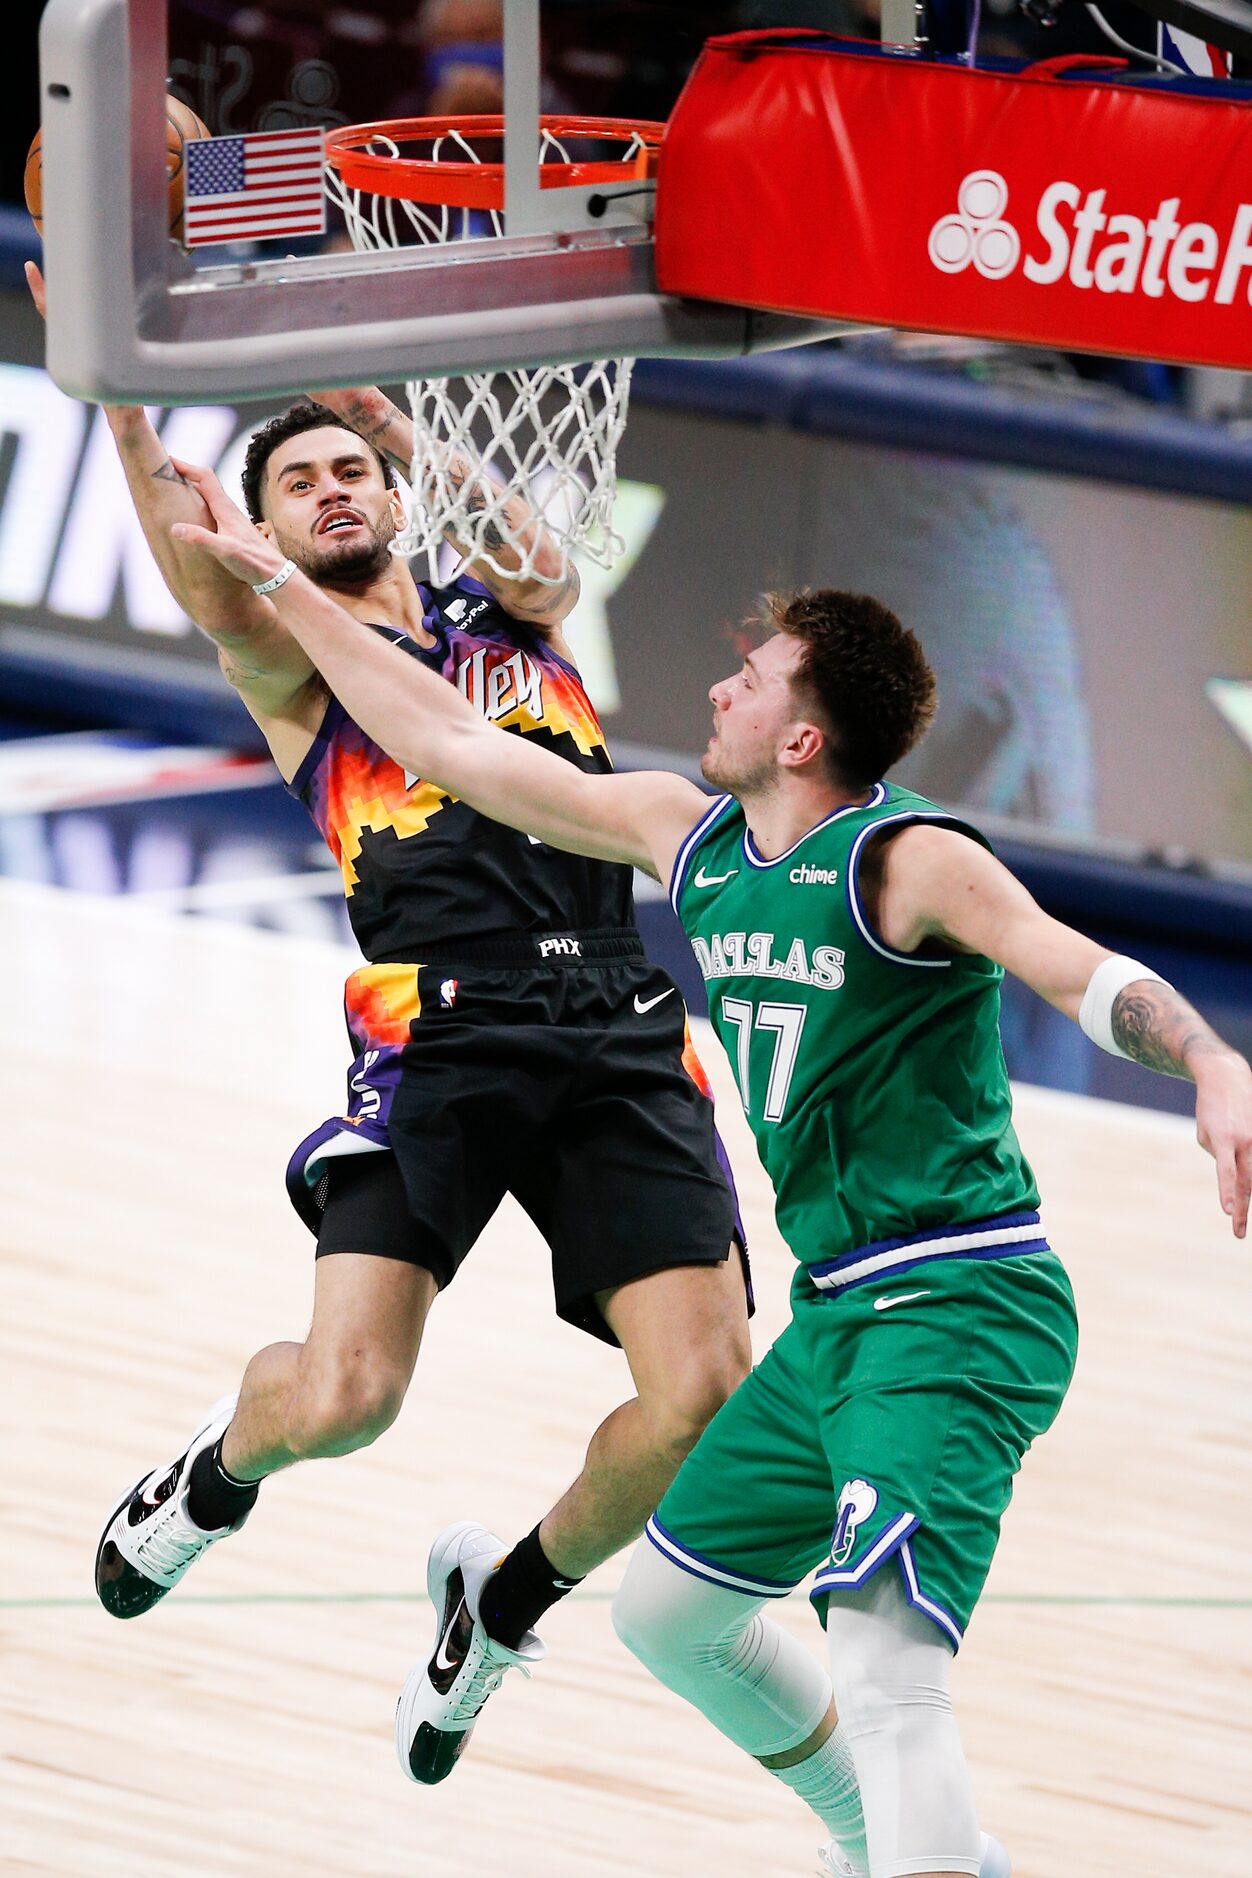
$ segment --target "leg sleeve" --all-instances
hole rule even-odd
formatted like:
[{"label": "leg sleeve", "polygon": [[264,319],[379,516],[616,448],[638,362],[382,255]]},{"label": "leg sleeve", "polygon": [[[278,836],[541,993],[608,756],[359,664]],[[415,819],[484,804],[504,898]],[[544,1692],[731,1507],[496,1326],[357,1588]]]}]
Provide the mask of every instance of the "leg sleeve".
[{"label": "leg sleeve", "polygon": [[832,1688],[824,1666],[808,1649],[760,1612],[764,1601],[693,1576],[666,1558],[645,1538],[636,1547],[613,1607],[614,1625],[621,1640],[663,1684],[692,1704],[737,1746],[756,1758],[784,1753],[805,1741],[819,1725],[829,1706]]},{"label": "leg sleeve", "polygon": [[862,1797],[871,1878],[908,1878],[914,1874],[980,1872],[981,1843],[972,1789],[950,1696],[951,1647],[937,1626],[908,1605],[898,1572],[889,1565],[876,1572],[863,1587],[830,1598],[827,1629],[836,1707],[853,1756]]}]

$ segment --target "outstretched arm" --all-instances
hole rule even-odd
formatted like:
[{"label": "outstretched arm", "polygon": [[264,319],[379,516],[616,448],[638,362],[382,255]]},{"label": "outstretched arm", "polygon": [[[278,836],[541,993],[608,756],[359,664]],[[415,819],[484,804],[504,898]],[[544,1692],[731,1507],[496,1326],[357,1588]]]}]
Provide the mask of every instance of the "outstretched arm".
[{"label": "outstretched arm", "polygon": [[[580,589],[578,571],[571,561],[562,573],[561,554],[541,518],[535,515],[521,495],[510,496],[504,513],[514,538],[534,554],[534,567],[544,580],[503,574],[484,561],[467,561],[460,571],[481,580],[505,610],[547,638],[559,638],[558,627],[576,605]],[[414,450],[414,430],[411,418],[374,386],[339,390],[321,390],[308,395],[379,450],[405,478],[410,476]],[[444,469],[450,483],[458,489],[470,482],[467,507],[472,511],[485,509],[502,486],[484,470],[474,471],[465,455],[450,451]],[[519,555],[494,522],[489,523],[485,538],[497,565],[506,568],[521,566]],[[462,555],[468,551],[468,543],[450,528],[445,536]]]},{"label": "outstretched arm", "polygon": [[213,473],[179,462],[176,467],[203,497],[211,518],[210,527],[177,523],[174,538],[212,554],[237,581],[256,585],[292,569],[263,603],[315,664],[329,688],[357,723],[398,763],[461,798],[486,815],[563,848],[597,858],[634,864],[661,878],[667,877],[680,843],[707,806],[703,793],[683,778],[662,772],[616,776],[588,775],[560,757],[487,723],[453,687],[355,620],[325,592],[286,562],[273,542],[255,530],[227,498]]},{"label": "outstretched arm", "polygon": [[216,645],[219,667],[264,734],[282,776],[295,776],[325,706],[325,692],[312,661],[275,615],[249,589],[234,581],[211,555],[172,536],[176,521],[205,526],[211,519],[201,496],[175,467],[142,407],[105,407],[137,516],[167,586],[182,609]]},{"label": "outstretched arm", "polygon": [[[105,416],[115,443],[138,520],[163,579],[178,605],[216,645],[222,670],[269,736],[272,726],[265,720],[283,715],[315,675],[311,662],[260,601],[230,576],[213,557],[171,536],[177,521],[207,526],[212,520],[200,494],[175,468],[143,406],[104,406]],[[39,314],[46,315],[46,288],[38,266],[29,261],[24,271]],[[280,749],[275,747],[275,757],[283,764]],[[280,744],[283,730],[275,731]]]},{"label": "outstretched arm", "polygon": [[1046,914],[1017,880],[987,851],[952,829],[915,824],[876,845],[876,921],[884,937],[899,950],[912,951],[927,938],[991,957],[1109,1047],[1146,1066],[1196,1083],[1197,1139],[1216,1161],[1221,1202],[1237,1237],[1245,1237],[1252,1191],[1252,1069],[1172,987],[1150,976],[1126,979],[1126,971],[1106,949]]}]

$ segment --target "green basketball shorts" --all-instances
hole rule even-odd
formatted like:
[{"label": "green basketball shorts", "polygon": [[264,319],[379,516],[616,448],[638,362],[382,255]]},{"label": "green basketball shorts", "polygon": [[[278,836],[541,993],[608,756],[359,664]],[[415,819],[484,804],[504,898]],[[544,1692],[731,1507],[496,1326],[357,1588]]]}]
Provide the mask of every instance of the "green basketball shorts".
[{"label": "green basketball shorts", "polygon": [[891,1254],[867,1247],[823,1267],[799,1268],[792,1288],[793,1320],[702,1435],[648,1526],[648,1537],[671,1561],[697,1576],[756,1598],[781,1597],[817,1567],[812,1596],[823,1620],[828,1596],[862,1584],[885,1562],[896,1559],[908,1599],[958,1646],[989,1570],[1014,1476],[1030,1443],[1052,1424],[1068,1386],[1076,1356],[1077,1322],[1069,1279],[1038,1229],[1038,1214],[1019,1214],[892,1243]]}]

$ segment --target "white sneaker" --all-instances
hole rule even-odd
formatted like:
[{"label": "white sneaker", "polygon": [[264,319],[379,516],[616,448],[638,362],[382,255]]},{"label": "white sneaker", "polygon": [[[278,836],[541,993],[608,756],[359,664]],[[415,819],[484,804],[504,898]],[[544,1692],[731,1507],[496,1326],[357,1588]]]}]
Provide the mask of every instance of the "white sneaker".
[{"label": "white sneaker", "polygon": [[547,1651],[535,1632],[526,1632],[517,1651],[489,1638],[478,1617],[482,1587],[508,1553],[501,1540],[476,1522],[460,1522],[445,1529],[434,1542],[428,1560],[427,1588],[436,1613],[436,1645],[429,1660],[416,1666],[407,1678],[396,1708],[396,1743],[398,1758],[407,1777],[421,1784],[438,1784],[453,1770],[487,1698],[498,1688],[508,1668],[519,1667],[526,1676]]},{"label": "white sneaker", "polygon": [[[1011,1878],[1011,1863],[1005,1847],[984,1832],[981,1836],[981,1861],[978,1878]],[[819,1849],[818,1878],[855,1878],[856,1868],[841,1852],[833,1838]]]},{"label": "white sneaker", "polygon": [[95,1569],[96,1591],[105,1609],[116,1618],[127,1619],[146,1612],[168,1592],[211,1544],[239,1529],[247,1515],[232,1524],[210,1532],[195,1525],[186,1509],[191,1466],[201,1451],[214,1445],[231,1421],[238,1397],[229,1395],[215,1404],[196,1430],[185,1452],[173,1462],[146,1474],[122,1500],[107,1521],[97,1551]]},{"label": "white sneaker", "polygon": [[979,1878],[1011,1878],[1011,1862],[1007,1851],[999,1841],[985,1833],[981,1835],[982,1862],[980,1866]]}]

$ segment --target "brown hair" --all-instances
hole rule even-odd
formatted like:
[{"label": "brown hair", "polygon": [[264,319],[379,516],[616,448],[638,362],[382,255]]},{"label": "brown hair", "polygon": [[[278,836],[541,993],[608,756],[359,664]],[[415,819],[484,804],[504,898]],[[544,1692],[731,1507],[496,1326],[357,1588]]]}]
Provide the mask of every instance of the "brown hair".
[{"label": "brown hair", "polygon": [[805,650],[791,682],[798,695],[815,708],[830,741],[830,760],[838,783],[857,792],[878,781],[915,746],[932,722],[937,704],[937,683],[917,638],[885,605],[870,596],[830,589],[802,590],[790,595],[767,593],[762,600],[762,623],[800,641]]}]

